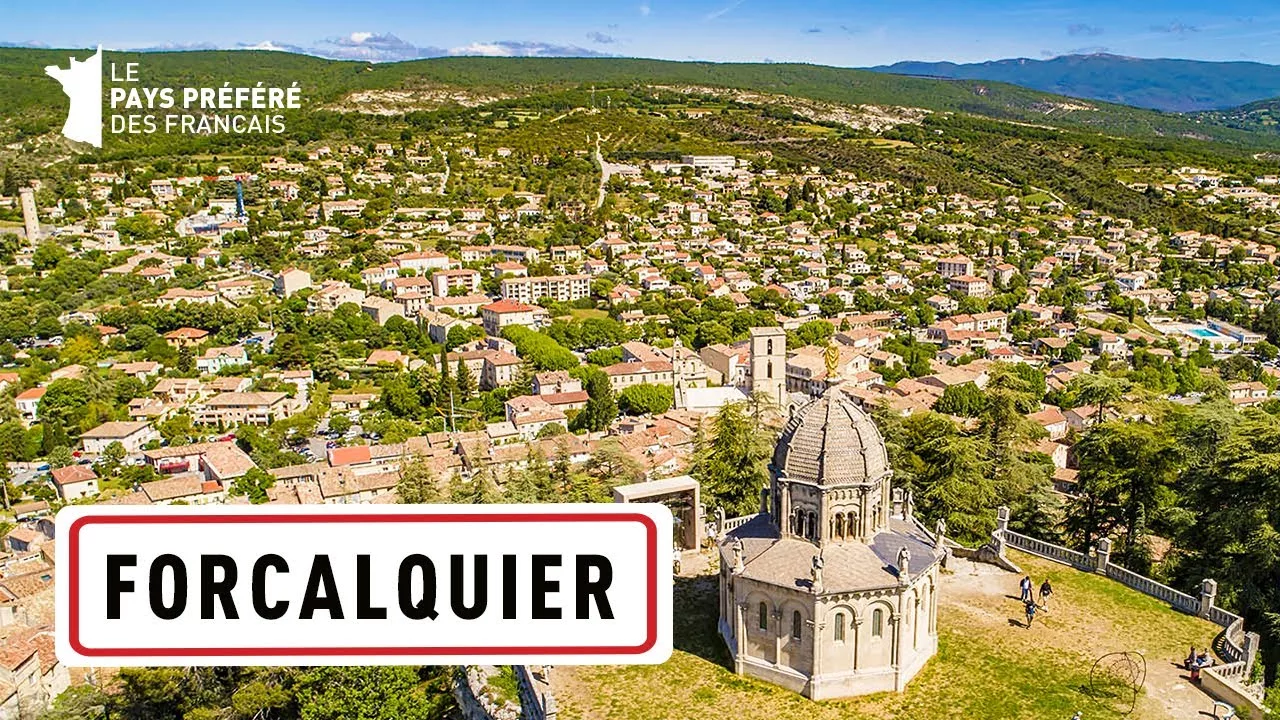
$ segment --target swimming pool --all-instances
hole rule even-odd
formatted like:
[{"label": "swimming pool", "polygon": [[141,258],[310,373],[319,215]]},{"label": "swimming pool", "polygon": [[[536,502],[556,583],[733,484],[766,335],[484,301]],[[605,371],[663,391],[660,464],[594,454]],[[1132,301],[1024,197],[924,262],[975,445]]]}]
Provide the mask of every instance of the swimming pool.
[{"label": "swimming pool", "polygon": [[1223,342],[1233,342],[1234,339],[1207,328],[1190,326],[1184,328],[1184,332],[1189,335],[1198,339],[1205,340]]}]

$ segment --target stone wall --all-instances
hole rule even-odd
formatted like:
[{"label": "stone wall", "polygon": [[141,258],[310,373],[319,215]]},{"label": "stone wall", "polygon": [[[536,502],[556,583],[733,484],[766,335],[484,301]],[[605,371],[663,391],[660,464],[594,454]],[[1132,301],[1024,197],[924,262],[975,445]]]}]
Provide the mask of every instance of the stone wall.
[{"label": "stone wall", "polygon": [[508,702],[502,702],[491,696],[485,689],[487,678],[498,671],[495,666],[467,666],[460,669],[455,675],[453,692],[458,704],[463,720],[522,720],[521,706]]},{"label": "stone wall", "polygon": [[1205,668],[1201,672],[1201,687],[1211,696],[1240,710],[1246,711],[1245,717],[1249,720],[1263,720],[1268,713],[1260,699],[1253,693],[1244,688],[1242,672],[1244,663],[1235,663],[1218,667]]},{"label": "stone wall", "polygon": [[551,690],[549,674],[551,666],[537,666],[533,667],[521,665],[515,667],[519,685],[522,713],[521,720],[556,720],[558,712],[556,702]]}]

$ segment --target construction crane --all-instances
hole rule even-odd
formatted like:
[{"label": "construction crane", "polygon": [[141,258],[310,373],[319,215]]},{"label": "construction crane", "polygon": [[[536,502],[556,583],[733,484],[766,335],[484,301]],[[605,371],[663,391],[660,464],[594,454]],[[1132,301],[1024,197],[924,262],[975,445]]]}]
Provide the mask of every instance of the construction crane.
[{"label": "construction crane", "polygon": [[244,205],[243,183],[241,179],[237,177],[236,182],[236,207],[237,217],[242,220],[248,217]]},{"label": "construction crane", "polygon": [[[234,180],[236,189],[236,214],[237,218],[243,220],[247,219],[247,213],[244,202],[244,191],[243,184],[245,180],[251,179],[250,175],[242,173],[231,176]],[[204,176],[204,180],[209,183],[213,183],[221,179],[219,176]]]}]

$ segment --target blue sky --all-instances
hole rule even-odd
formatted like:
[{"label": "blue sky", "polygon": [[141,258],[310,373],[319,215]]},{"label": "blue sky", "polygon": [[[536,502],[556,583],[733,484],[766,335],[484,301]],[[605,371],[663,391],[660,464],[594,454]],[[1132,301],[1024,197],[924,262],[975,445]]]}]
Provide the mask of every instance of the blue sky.
[{"label": "blue sky", "polygon": [[842,66],[864,66],[904,60],[948,60],[966,62],[1013,57],[1043,58],[1079,52],[1108,52],[1130,56],[1257,61],[1280,64],[1280,3],[1276,0],[1026,0],[1018,3],[989,0],[804,1],[760,0],[492,0],[445,2],[430,0],[220,0],[211,4],[170,0],[54,0],[47,2],[4,1],[0,16],[0,42],[58,47],[103,45],[115,49],[170,47],[223,48],[259,46],[301,50],[326,56],[388,60],[447,54],[611,55],[728,61],[800,61]]}]

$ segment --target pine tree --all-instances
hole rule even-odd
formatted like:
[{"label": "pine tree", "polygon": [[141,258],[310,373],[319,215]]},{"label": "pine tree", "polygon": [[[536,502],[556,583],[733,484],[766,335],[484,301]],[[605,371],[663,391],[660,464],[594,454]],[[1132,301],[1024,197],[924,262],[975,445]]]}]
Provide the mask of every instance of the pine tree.
[{"label": "pine tree", "polygon": [[[70,439],[62,423],[57,421],[46,421],[42,423],[41,448],[41,454],[48,456],[56,449],[67,449],[70,444]],[[67,454],[71,454],[68,449]]]},{"label": "pine tree", "polygon": [[470,488],[462,478],[460,473],[455,471],[448,482],[447,489],[448,502],[455,504],[464,504],[470,502]]},{"label": "pine tree", "polygon": [[438,404],[439,380],[436,368],[428,362],[423,364],[411,374],[411,384],[417,390],[421,404],[428,408]]},{"label": "pine tree", "polygon": [[586,466],[587,472],[607,485],[629,484],[643,479],[643,471],[639,463],[624,450],[616,438],[606,438],[597,443],[596,448]]},{"label": "pine tree", "polygon": [[570,477],[565,495],[568,502],[585,503],[606,503],[612,501],[612,495],[611,488],[599,479],[589,474],[581,473],[573,473]]},{"label": "pine tree", "polygon": [[494,504],[502,501],[502,497],[488,468],[482,468],[473,474],[472,482],[467,502],[474,504]]},{"label": "pine tree", "polygon": [[713,438],[707,443],[701,457],[695,461],[695,476],[702,483],[712,498],[732,516],[744,515],[759,511],[760,495],[768,480],[764,462],[768,455],[768,440],[763,426],[751,419],[746,403],[731,403],[721,408],[713,422]]},{"label": "pine tree", "polygon": [[504,498],[506,502],[526,504],[539,503],[539,490],[528,470],[515,470],[508,468],[504,485]]},{"label": "pine tree", "polygon": [[552,502],[556,500],[556,496],[551,478],[550,468],[547,459],[540,449],[531,446],[526,458],[525,473],[536,490],[537,502]]},{"label": "pine tree", "polygon": [[618,416],[618,406],[608,376],[597,368],[587,368],[585,374],[585,389],[589,396],[588,404],[574,417],[570,429],[597,432],[607,429]]},{"label": "pine tree", "polygon": [[1162,428],[1150,424],[1112,421],[1090,429],[1076,446],[1080,469],[1078,494],[1073,498],[1067,520],[1068,526],[1080,540],[1080,547],[1088,547],[1099,537],[1120,533],[1122,542],[1116,556],[1136,572],[1145,572],[1148,559],[1143,527],[1148,516],[1165,511],[1172,501],[1171,490],[1177,477],[1183,450]]},{"label": "pine tree", "polygon": [[451,431],[454,427],[453,408],[454,393],[456,389],[447,364],[447,353],[441,351],[440,358],[440,365],[439,388],[437,394],[437,403],[447,418],[447,426]]},{"label": "pine tree", "polygon": [[511,397],[515,397],[519,396],[532,394],[532,387],[535,371],[529,362],[522,362],[514,380],[508,387],[508,391]]},{"label": "pine tree", "polygon": [[442,502],[442,495],[432,468],[424,456],[416,454],[406,458],[401,463],[400,480],[397,486],[398,501],[402,504],[426,504]]},{"label": "pine tree", "polygon": [[550,481],[555,493],[560,497],[568,497],[570,486],[573,480],[573,475],[571,463],[566,443],[557,443],[556,453],[550,468]]},{"label": "pine tree", "polygon": [[462,359],[459,359],[456,366],[456,378],[455,383],[460,401],[464,401],[469,400],[476,389],[476,384],[472,374]]}]

